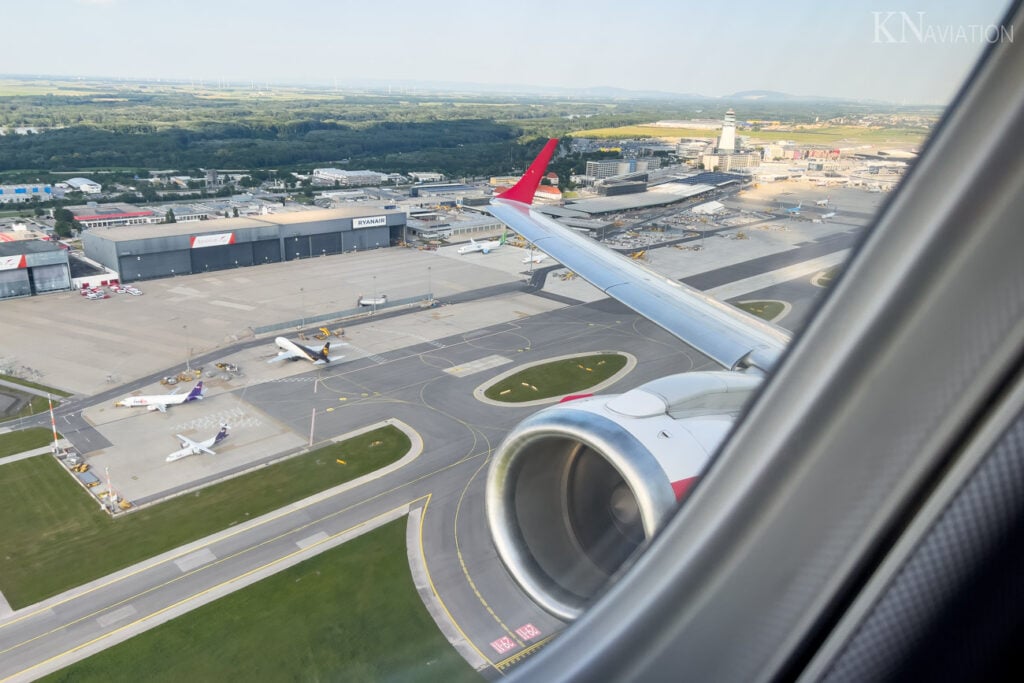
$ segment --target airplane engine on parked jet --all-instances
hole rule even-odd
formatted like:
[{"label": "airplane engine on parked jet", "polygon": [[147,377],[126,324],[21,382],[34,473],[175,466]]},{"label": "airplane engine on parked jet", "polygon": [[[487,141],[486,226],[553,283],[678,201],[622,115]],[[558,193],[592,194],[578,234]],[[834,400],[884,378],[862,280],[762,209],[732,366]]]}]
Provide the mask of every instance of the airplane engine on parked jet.
[{"label": "airplane engine on parked jet", "polygon": [[620,395],[595,396],[557,404],[532,415],[513,429],[497,449],[486,480],[486,516],[499,555],[516,582],[540,606],[562,620],[574,620],[614,573],[662,528],[689,485],[693,483],[762,379],[758,376],[732,372],[693,372],[660,378]]}]

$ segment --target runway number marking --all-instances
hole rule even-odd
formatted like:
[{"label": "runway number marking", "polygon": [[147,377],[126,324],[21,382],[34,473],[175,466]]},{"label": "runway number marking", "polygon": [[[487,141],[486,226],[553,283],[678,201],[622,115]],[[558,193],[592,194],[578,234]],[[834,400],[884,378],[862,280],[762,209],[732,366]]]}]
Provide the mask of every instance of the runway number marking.
[{"label": "runway number marking", "polygon": [[541,631],[531,623],[527,623],[519,628],[515,631],[518,636],[525,641],[531,640],[541,635]]},{"label": "runway number marking", "polygon": [[518,647],[516,643],[510,636],[504,636],[496,640],[495,640],[490,643],[491,647],[499,654],[503,654]]}]

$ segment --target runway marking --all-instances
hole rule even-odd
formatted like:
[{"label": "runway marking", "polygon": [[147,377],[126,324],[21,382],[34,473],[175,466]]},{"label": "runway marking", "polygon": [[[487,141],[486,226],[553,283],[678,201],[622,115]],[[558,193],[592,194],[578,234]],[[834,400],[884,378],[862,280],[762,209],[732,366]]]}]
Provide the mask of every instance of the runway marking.
[{"label": "runway marking", "polygon": [[508,636],[503,636],[491,642],[490,645],[498,654],[503,654],[518,647],[518,644],[513,639]]},{"label": "runway marking", "polygon": [[136,614],[138,610],[130,604],[101,616],[96,619],[97,625],[102,628],[106,628],[120,621],[130,618]]},{"label": "runway marking", "polygon": [[318,544],[328,539],[329,537],[327,533],[322,531],[309,537],[296,541],[296,544],[301,550]]},{"label": "runway marking", "polygon": [[209,548],[204,548],[193,553],[184,556],[176,560],[175,563],[181,572],[189,572],[194,569],[201,566],[214,561],[218,558]]},{"label": "runway marking", "polygon": [[507,364],[512,363],[512,359],[496,354],[450,368],[444,369],[444,372],[457,377],[462,377],[470,375]]},{"label": "runway marking", "polygon": [[541,648],[551,642],[555,635],[548,636],[542,640],[537,642],[505,659],[496,663],[495,666],[499,671],[504,672],[510,667],[536,652]]},{"label": "runway marking", "polygon": [[532,640],[538,637],[542,634],[540,630],[531,623],[528,623],[515,630],[516,634],[524,641]]}]

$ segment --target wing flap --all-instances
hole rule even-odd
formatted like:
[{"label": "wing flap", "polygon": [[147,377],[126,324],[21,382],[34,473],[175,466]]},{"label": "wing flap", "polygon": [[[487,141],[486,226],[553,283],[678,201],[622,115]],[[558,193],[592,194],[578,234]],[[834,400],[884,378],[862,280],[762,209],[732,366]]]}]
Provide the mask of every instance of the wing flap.
[{"label": "wing flap", "polygon": [[549,255],[610,296],[618,300],[728,369],[752,367],[767,371],[774,365],[789,341],[789,333],[679,282],[658,274],[594,241],[559,224],[518,201],[498,198],[491,201],[490,213]]}]

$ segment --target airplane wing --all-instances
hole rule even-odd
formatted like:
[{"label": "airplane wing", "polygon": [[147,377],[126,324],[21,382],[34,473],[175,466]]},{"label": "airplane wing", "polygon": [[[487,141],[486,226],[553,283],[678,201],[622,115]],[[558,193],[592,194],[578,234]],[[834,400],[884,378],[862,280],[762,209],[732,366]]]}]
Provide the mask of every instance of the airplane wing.
[{"label": "airplane wing", "polygon": [[269,363],[273,363],[278,362],[283,360],[287,360],[297,358],[304,358],[305,356],[299,353],[294,352],[290,351],[283,351],[283,350],[278,353],[276,357],[272,358],[267,361]]},{"label": "airplane wing", "polygon": [[661,275],[538,213],[523,202],[500,198],[491,201],[490,212],[541,250],[598,288],[713,359],[727,369],[737,369],[752,366],[766,371],[773,366],[788,342],[788,333],[681,283]]},{"label": "airplane wing", "polygon": [[161,412],[166,412],[166,407],[165,403],[161,402],[157,402],[150,405],[148,410],[158,410]]},{"label": "airplane wing", "polygon": [[788,333],[762,320],[651,270],[567,228],[531,209],[530,203],[557,145],[557,139],[551,139],[517,184],[491,201],[490,213],[546,253],[613,298],[618,300],[708,356],[727,369],[743,369],[751,367],[766,371],[774,365],[789,341]]},{"label": "airplane wing", "polygon": [[199,445],[192,440],[187,437],[180,435],[175,435],[181,445],[183,449],[189,449],[194,448]]}]

